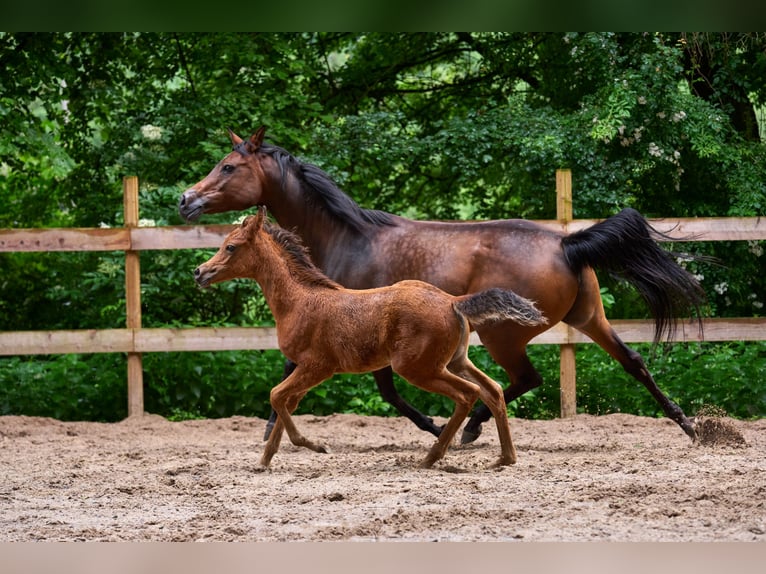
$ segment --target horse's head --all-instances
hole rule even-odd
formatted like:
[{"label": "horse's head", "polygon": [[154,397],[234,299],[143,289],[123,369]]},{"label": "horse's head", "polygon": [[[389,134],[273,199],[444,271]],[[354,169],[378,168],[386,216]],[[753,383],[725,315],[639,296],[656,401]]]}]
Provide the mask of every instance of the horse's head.
[{"label": "horse's head", "polygon": [[204,213],[215,213],[244,210],[261,203],[264,172],[256,155],[263,142],[266,127],[262,126],[249,138],[245,141],[229,129],[233,150],[220,161],[204,179],[184,192],[179,201],[179,213],[186,221],[194,221]]},{"label": "horse's head", "polygon": [[264,224],[266,213],[266,207],[260,207],[257,214],[248,216],[239,227],[235,228],[226,238],[216,254],[194,270],[195,280],[200,287],[208,287],[212,284],[236,278],[253,277],[253,264],[256,238]]}]

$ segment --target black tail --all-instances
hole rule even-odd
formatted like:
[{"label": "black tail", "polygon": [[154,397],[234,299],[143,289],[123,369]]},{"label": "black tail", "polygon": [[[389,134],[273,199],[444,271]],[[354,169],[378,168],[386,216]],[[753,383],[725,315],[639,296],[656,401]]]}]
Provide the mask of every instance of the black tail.
[{"label": "black tail", "polygon": [[632,284],[645,300],[655,320],[655,345],[667,334],[670,339],[675,331],[677,318],[695,311],[701,329],[701,307],[705,302],[705,292],[695,277],[676,263],[675,259],[677,255],[661,248],[655,240],[674,241],[670,237],[654,229],[638,211],[628,208],[613,216],[586,229],[571,234],[561,239],[564,253],[570,267],[578,273],[585,266],[602,269]]},{"label": "black tail", "polygon": [[484,291],[460,297],[454,304],[455,309],[466,317],[471,325],[475,328],[484,324],[492,322],[510,320],[522,325],[531,326],[546,324],[547,320],[531,300],[521,297],[512,291],[498,288],[491,288]]}]

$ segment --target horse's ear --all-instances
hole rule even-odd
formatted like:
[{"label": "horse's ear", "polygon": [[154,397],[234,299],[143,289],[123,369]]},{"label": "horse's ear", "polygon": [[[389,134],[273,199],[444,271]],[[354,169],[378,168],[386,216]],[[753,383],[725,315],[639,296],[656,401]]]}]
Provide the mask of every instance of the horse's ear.
[{"label": "horse's ear", "polygon": [[238,136],[229,128],[227,127],[228,132],[232,143],[232,147],[234,147],[240,144],[243,140]]},{"label": "horse's ear", "polygon": [[265,134],[266,127],[262,125],[258,129],[250,138],[247,144],[247,150],[251,153],[255,153],[261,146],[263,142]]}]

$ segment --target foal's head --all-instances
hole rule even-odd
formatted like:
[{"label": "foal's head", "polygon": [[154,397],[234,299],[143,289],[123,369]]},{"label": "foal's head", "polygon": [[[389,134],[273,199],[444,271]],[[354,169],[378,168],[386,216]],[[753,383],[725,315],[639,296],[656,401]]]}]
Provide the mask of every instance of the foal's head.
[{"label": "foal's head", "polygon": [[250,278],[257,279],[257,273],[265,266],[273,265],[274,256],[281,258],[294,281],[310,287],[323,287],[333,289],[341,289],[340,285],[328,278],[313,263],[306,248],[294,233],[269,223],[266,218],[266,208],[261,205],[257,214],[246,218],[241,225],[228,235],[217,253],[194,271],[195,280],[202,287],[207,287],[212,284],[236,278]]},{"label": "foal's head", "polygon": [[256,215],[248,216],[242,223],[227,236],[216,254],[206,262],[194,270],[194,276],[197,283],[202,287],[207,287],[212,284],[236,278],[252,278],[258,258],[257,254],[263,241],[258,235],[264,226],[266,209],[261,207]]}]

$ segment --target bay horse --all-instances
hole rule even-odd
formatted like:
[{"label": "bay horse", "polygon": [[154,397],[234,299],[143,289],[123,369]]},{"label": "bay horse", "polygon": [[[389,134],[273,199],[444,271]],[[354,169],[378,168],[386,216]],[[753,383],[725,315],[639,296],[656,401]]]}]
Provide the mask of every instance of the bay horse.
[{"label": "bay horse", "polygon": [[478,397],[488,406],[496,421],[502,452],[494,466],[505,466],[517,462],[501,386],[473,365],[467,354],[470,329],[501,321],[510,321],[529,326],[544,324],[545,320],[533,303],[510,291],[494,288],[469,295],[453,296],[427,283],[415,280],[405,280],[389,286],[363,290],[347,289],[324,275],[313,263],[298,237],[291,232],[270,224],[265,218],[266,208],[261,207],[256,215],[248,216],[241,225],[229,234],[216,254],[194,270],[194,277],[201,287],[236,278],[251,278],[258,282],[275,319],[279,347],[283,354],[297,365],[290,375],[270,391],[271,406],[278,415],[260,462],[266,468],[277,451],[284,429],[294,445],[306,447],[316,452],[327,452],[326,448],[304,437],[297,429],[291,415],[307,391],[337,373],[363,373],[389,366],[410,383],[424,390],[443,394],[455,402],[454,412],[420,466],[427,469],[443,457],[452,439]]},{"label": "bay horse", "polygon": [[[182,193],[178,213],[189,222],[206,213],[217,213],[265,205],[281,226],[297,231],[317,265],[328,277],[349,288],[371,288],[410,278],[426,281],[452,294],[472,293],[492,287],[502,287],[534,301],[549,323],[532,327],[511,322],[498,322],[477,327],[478,336],[494,360],[505,370],[511,383],[503,392],[507,403],[543,383],[527,355],[526,345],[532,338],[561,321],[589,336],[650,392],[667,415],[695,442],[694,422],[659,388],[639,354],[625,345],[606,318],[594,269],[599,268],[632,284],[644,299],[655,321],[655,343],[674,332],[678,316],[695,311],[701,328],[701,309],[706,295],[696,278],[676,263],[673,255],[659,246],[656,240],[673,240],[654,229],[640,213],[630,207],[583,230],[569,234],[553,231],[531,221],[516,219],[468,222],[416,221],[382,211],[362,209],[317,166],[300,161],[280,147],[264,143],[264,126],[244,140],[229,129],[233,149],[201,181]],[[390,368],[373,373],[382,396],[422,429],[438,436],[441,429],[397,395]],[[479,404],[466,425],[461,440],[465,443],[476,439],[491,411]]]}]

